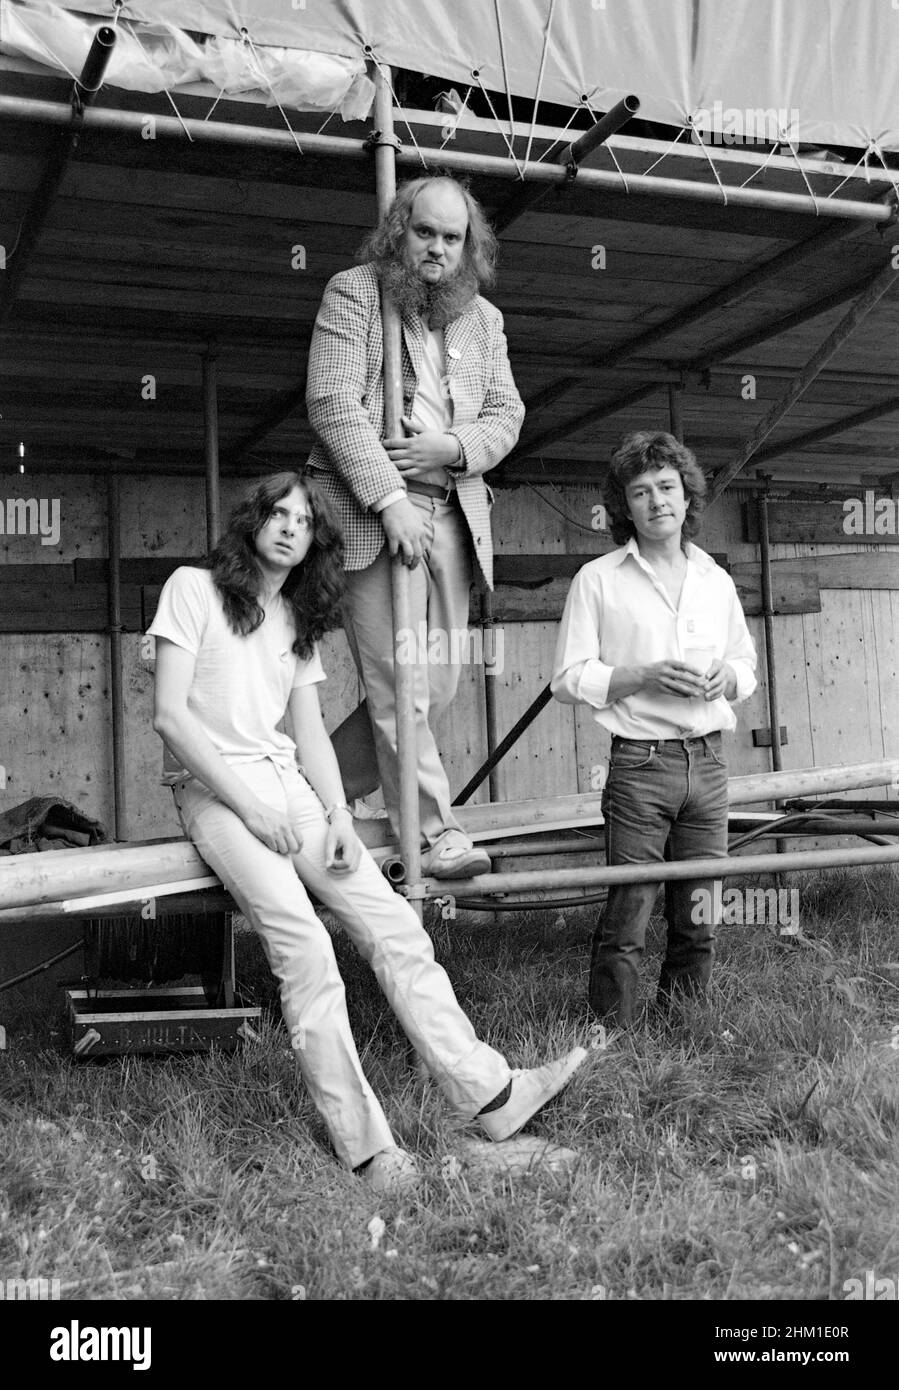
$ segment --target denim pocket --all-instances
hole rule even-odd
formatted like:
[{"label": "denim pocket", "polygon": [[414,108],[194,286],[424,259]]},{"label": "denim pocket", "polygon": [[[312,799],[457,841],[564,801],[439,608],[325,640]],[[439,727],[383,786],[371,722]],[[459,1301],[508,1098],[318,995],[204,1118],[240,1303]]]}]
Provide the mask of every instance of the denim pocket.
[{"label": "denim pocket", "polygon": [[646,746],[635,743],[629,743],[625,741],[615,747],[612,752],[610,764],[610,774],[617,768],[629,770],[637,770],[653,765],[657,755],[657,749],[655,745]]},{"label": "denim pocket", "polygon": [[727,763],[720,745],[716,748],[710,741],[706,741],[706,750],[707,754],[716,765],[726,770],[727,768]]}]

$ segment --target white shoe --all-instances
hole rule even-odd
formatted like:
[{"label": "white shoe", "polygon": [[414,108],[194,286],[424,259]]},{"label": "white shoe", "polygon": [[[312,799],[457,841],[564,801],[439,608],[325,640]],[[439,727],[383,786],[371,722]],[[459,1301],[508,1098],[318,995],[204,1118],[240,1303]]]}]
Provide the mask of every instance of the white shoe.
[{"label": "white shoe", "polygon": [[510,1097],[504,1105],[493,1111],[477,1116],[478,1122],[492,1140],[499,1142],[512,1137],[553,1097],[561,1091],[588,1056],[586,1048],[578,1047],[565,1056],[536,1069],[513,1071]]},{"label": "white shoe", "polygon": [[422,875],[443,879],[466,879],[490,871],[490,858],[483,849],[475,847],[469,838],[460,832],[451,830],[442,835],[430,850],[422,855]]},{"label": "white shoe", "polygon": [[399,1147],[393,1146],[376,1153],[358,1175],[376,1193],[386,1193],[410,1190],[418,1186],[421,1181],[421,1175],[414,1157]]}]

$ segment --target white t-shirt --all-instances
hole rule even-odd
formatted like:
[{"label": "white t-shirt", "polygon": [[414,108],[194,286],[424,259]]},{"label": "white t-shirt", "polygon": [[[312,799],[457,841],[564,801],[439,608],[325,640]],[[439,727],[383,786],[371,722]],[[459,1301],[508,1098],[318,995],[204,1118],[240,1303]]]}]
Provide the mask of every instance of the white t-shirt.
[{"label": "white t-shirt", "polygon": [[[433,430],[443,433],[448,431],[453,421],[453,402],[444,385],[446,371],[444,333],[442,328],[433,329],[422,319],[424,351],[411,417],[414,423],[426,430]],[[445,469],[435,468],[422,477],[422,481],[443,486],[447,485],[449,476]]]},{"label": "white t-shirt", "polygon": [[[165,583],[149,635],[168,639],[196,656],[196,666],[187,704],[220,754],[229,765],[269,758],[283,766],[295,763],[296,743],[276,727],[284,717],[291,689],[325,680],[317,644],[310,659],[298,658],[291,648],[296,636],[289,610],[278,594],[260,627],[246,637],[234,633],[227,622],[221,598],[209,570],[180,566]],[[170,785],[190,775],[166,746],[162,782]]]}]

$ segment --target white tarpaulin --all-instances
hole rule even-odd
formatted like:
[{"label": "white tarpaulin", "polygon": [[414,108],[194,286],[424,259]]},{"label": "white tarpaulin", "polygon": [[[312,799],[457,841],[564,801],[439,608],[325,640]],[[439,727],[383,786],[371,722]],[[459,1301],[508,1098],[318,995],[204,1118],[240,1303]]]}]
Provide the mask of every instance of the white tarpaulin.
[{"label": "white tarpaulin", "polygon": [[[469,85],[476,69],[485,88],[572,106],[587,96],[593,109],[607,110],[628,92],[641,98],[641,117],[681,128],[690,119],[728,144],[778,135],[784,128],[793,141],[899,150],[899,0],[130,0],[121,11],[123,18],[173,26],[238,41],[248,36],[254,45],[301,49],[359,60],[368,44],[380,61]],[[110,21],[112,0],[60,0],[65,9],[90,12]]]},{"label": "white tarpaulin", "polygon": [[[374,86],[367,76],[365,58],[310,51],[292,47],[250,44],[231,33],[214,35],[201,42],[177,25],[156,18],[152,24],[124,22],[117,26],[116,40],[104,78],[109,86],[153,93],[203,81],[212,85],[217,93],[232,95],[254,94],[297,110],[338,110],[347,119],[363,118],[371,108]],[[78,76],[99,23],[97,17],[74,13],[54,0],[32,0],[26,4],[0,3],[0,51]]]}]

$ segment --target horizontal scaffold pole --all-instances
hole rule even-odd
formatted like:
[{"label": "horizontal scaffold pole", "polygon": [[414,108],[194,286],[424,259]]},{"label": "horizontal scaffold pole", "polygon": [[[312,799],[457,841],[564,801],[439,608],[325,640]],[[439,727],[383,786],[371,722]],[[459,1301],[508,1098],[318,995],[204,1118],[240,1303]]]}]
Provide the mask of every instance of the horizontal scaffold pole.
[{"label": "horizontal scaffold pole", "polygon": [[802,871],[899,863],[899,844],[886,846],[874,845],[856,849],[831,849],[698,859],[686,861],[614,865],[555,870],[547,869],[481,875],[467,880],[425,879],[430,892],[460,899],[543,891],[608,887],[622,884],[695,880],[710,880],[797,870]]},{"label": "horizontal scaffold pole", "polygon": [[[178,840],[98,846],[0,858],[0,925],[4,910],[40,904],[57,905],[63,900],[133,889],[137,898],[142,888],[151,896],[153,886],[206,877],[210,872],[189,840]],[[828,795],[838,791],[896,784],[899,773],[899,760],[884,760],[860,765],[756,774],[730,779],[728,786],[730,807],[805,795]],[[527,826],[546,832],[601,822],[601,795],[594,793],[512,803],[458,808],[460,822],[467,831],[487,840],[490,832],[518,834]],[[356,826],[370,848],[391,844],[392,837],[387,822],[362,821]],[[741,872],[752,872],[749,858],[740,858]],[[784,855],[775,858],[783,869],[789,866]],[[554,871],[542,871],[548,885]],[[517,889],[525,887],[519,875],[515,875]],[[845,862],[881,862],[846,858]],[[840,851],[822,851],[828,856]]]},{"label": "horizontal scaffold pole", "polygon": [[[140,136],[148,119],[153,119],[156,138],[191,139],[198,143],[228,144],[250,148],[296,152],[294,134],[285,130],[94,107],[85,114],[85,128]],[[832,198],[813,199],[811,195],[735,186],[726,188],[727,206],[820,216],[879,224],[893,221],[896,211],[890,203]],[[626,186],[630,194],[710,203],[721,206],[726,200],[718,184],[626,173]],[[509,158],[440,149],[440,166],[453,170],[481,174],[520,183],[519,171]],[[70,108],[62,103],[0,95],[0,118],[27,120],[61,125],[70,119]],[[365,160],[371,158],[367,140],[303,133],[302,146],[306,154]],[[625,190],[622,175],[616,171],[582,167],[577,176],[577,185],[620,194]],[[557,165],[529,163],[524,181],[565,184],[569,176]],[[421,168],[421,156],[417,149],[397,149],[396,163]]]}]

